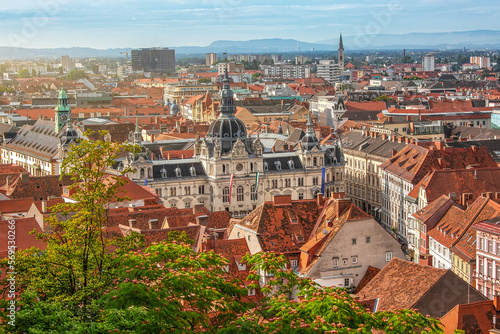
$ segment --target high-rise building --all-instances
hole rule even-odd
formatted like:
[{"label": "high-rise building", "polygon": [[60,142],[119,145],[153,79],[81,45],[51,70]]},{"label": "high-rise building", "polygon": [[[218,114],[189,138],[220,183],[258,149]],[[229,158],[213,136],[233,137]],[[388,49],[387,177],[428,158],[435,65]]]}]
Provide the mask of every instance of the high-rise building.
[{"label": "high-rise building", "polygon": [[433,54],[431,53],[427,53],[429,54],[424,55],[422,60],[423,70],[424,72],[429,71],[434,71],[435,69],[435,58]]},{"label": "high-rise building", "polygon": [[175,50],[166,48],[144,48],[144,49],[131,50],[132,67],[134,71],[154,72],[171,74],[175,73]]},{"label": "high-rise building", "polygon": [[490,57],[476,56],[471,56],[470,58],[470,62],[471,64],[475,64],[482,68],[490,67],[491,65]]},{"label": "high-rise building", "polygon": [[214,63],[218,61],[217,54],[215,53],[207,53],[206,56],[206,66],[210,66],[214,64]]},{"label": "high-rise building", "polygon": [[335,60],[320,60],[318,65],[317,68],[317,76],[322,78],[326,81],[331,84],[334,84],[340,82],[340,77],[339,64],[336,63]]},{"label": "high-rise building", "polygon": [[64,70],[69,71],[72,69],[72,64],[71,59],[69,55],[65,55],[61,56],[61,66],[62,66]]}]

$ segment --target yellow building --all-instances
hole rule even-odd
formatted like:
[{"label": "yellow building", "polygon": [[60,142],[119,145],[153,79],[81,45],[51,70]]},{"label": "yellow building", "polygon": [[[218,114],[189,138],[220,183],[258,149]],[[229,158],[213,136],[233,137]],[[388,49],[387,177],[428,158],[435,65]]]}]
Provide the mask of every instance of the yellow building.
[{"label": "yellow building", "polygon": [[198,84],[174,83],[165,85],[164,94],[164,101],[169,101],[175,103],[179,105],[183,102],[194,96],[199,95],[204,95],[208,93],[213,95],[218,93],[218,86],[215,84]]}]

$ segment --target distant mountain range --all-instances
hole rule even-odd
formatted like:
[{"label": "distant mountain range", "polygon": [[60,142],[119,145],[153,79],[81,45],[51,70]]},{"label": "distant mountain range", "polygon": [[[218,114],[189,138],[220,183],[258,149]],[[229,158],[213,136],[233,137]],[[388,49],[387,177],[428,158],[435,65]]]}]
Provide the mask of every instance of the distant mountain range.
[{"label": "distant mountain range", "polygon": [[[383,34],[358,36],[343,36],[344,45],[346,52],[358,50],[383,50],[406,49],[460,49],[464,48],[481,50],[485,48],[494,49],[500,49],[500,30],[478,30],[473,31],[438,33]],[[210,52],[221,53],[225,52],[232,53],[274,53],[316,51],[336,51],[338,46],[338,37],[313,43],[304,42],[293,39],[262,39],[243,41],[235,41],[217,40],[206,46],[190,46],[172,47],[178,56],[193,55],[198,55]],[[125,57],[119,52],[125,52],[126,48],[98,49],[82,47],[62,48],[23,48],[0,46],[0,59],[20,59],[40,57],[52,58],[67,55],[74,57]]]}]

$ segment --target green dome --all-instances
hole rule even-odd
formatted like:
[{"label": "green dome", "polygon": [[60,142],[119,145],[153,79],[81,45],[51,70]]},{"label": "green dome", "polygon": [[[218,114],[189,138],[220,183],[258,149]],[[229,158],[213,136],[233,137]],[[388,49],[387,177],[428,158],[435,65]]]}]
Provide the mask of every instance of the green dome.
[{"label": "green dome", "polygon": [[63,89],[62,87],[59,93],[59,97],[57,98],[62,99],[67,99],[67,95],[65,89],[64,91],[64,87]]}]

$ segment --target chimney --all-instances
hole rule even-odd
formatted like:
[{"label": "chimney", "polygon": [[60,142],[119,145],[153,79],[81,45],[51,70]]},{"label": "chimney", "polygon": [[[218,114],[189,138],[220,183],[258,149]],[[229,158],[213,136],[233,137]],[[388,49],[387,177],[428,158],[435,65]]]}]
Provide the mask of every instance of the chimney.
[{"label": "chimney", "polygon": [[434,142],[435,144],[436,149],[441,150],[443,150],[444,146],[444,142],[440,140]]},{"label": "chimney", "polygon": [[382,135],[382,140],[387,140],[387,135],[388,134],[384,133]]},{"label": "chimney", "polygon": [[470,134],[468,137],[469,140],[472,140],[473,138],[474,137]]},{"label": "chimney", "polygon": [[199,214],[205,213],[204,207],[205,208],[204,204],[200,203],[198,203],[194,205],[193,209],[193,213],[194,215]]},{"label": "chimney", "polygon": [[128,220],[129,226],[129,227],[134,228],[136,228],[137,224],[137,223],[136,219],[130,219]]},{"label": "chimney", "polygon": [[149,229],[151,230],[155,230],[160,228],[160,225],[158,219],[149,219],[148,221]]},{"label": "chimney", "polygon": [[168,152],[167,155],[167,160],[170,160],[170,152]]},{"label": "chimney", "polygon": [[410,138],[405,137],[407,138],[405,138],[405,143],[408,144],[410,144]]},{"label": "chimney", "polygon": [[128,211],[130,212],[134,212],[135,210],[135,205],[133,204],[129,204]]},{"label": "chimney", "polygon": [[396,149],[392,149],[392,157],[393,157],[398,153]]},{"label": "chimney", "polygon": [[404,138],[402,137],[398,137],[398,143],[402,143]]},{"label": "chimney", "polygon": [[207,227],[209,222],[209,216],[207,215],[199,215],[201,216],[197,216],[196,219],[197,224],[203,226]]},{"label": "chimney", "polygon": [[477,154],[477,146],[472,145],[471,148],[472,152],[475,154]]},{"label": "chimney", "polygon": [[30,176],[29,172],[22,172],[21,175],[21,179],[22,183],[26,183],[25,184],[30,182]]},{"label": "chimney", "polygon": [[407,115],[406,118],[407,121],[411,121],[411,115]]},{"label": "chimney", "polygon": [[397,142],[396,141],[397,136],[396,135],[392,135],[391,137],[391,141],[393,142]]},{"label": "chimney", "polygon": [[151,134],[151,142],[153,143],[155,140],[155,135],[153,134]]},{"label": "chimney", "polygon": [[337,202],[337,207],[336,205],[337,210],[336,214],[338,218],[351,204],[351,200],[348,198],[341,198],[336,200]]},{"label": "chimney", "polygon": [[41,205],[41,207],[42,213],[46,213],[47,211],[47,202],[46,200],[42,200]]},{"label": "chimney", "polygon": [[8,188],[10,181],[11,177],[9,174],[6,178],[6,185]]}]

